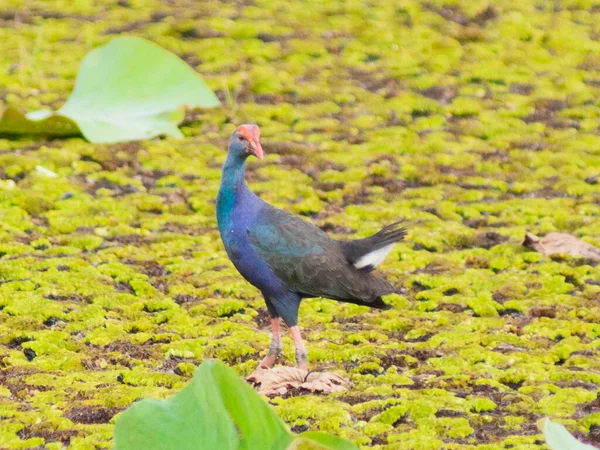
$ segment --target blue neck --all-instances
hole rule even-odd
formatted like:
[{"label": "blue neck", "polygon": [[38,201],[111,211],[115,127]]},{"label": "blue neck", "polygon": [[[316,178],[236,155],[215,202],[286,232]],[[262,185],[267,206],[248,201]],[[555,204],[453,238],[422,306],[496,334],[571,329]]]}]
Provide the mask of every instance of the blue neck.
[{"label": "blue neck", "polygon": [[245,167],[246,159],[241,157],[233,152],[230,152],[224,165],[223,170],[221,184],[221,188],[225,187],[234,191],[237,191],[245,187]]},{"label": "blue neck", "polygon": [[229,151],[227,159],[223,168],[222,177],[216,205],[217,209],[217,220],[220,228],[227,226],[227,222],[236,202],[236,200],[247,188],[245,181],[245,165],[246,159],[233,152]]}]

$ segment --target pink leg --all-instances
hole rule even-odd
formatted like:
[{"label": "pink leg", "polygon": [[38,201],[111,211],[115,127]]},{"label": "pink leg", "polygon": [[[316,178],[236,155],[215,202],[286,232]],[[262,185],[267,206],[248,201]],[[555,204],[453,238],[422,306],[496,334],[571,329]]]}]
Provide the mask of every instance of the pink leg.
[{"label": "pink leg", "polygon": [[264,358],[259,365],[259,368],[270,368],[276,361],[282,351],[281,335],[280,330],[280,318],[271,319],[272,333],[272,338],[268,353]]},{"label": "pink leg", "polygon": [[304,370],[308,370],[307,359],[307,351],[301,336],[300,330],[298,326],[290,327],[290,333],[295,345],[296,351],[296,361],[299,368]]}]

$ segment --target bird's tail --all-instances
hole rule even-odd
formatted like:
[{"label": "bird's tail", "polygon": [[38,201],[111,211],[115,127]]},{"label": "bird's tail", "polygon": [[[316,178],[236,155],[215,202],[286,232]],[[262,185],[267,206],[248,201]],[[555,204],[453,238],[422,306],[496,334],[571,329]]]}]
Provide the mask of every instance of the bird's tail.
[{"label": "bird's tail", "polygon": [[406,229],[403,225],[404,221],[399,221],[385,227],[375,234],[366,238],[341,242],[342,249],[347,260],[357,268],[363,271],[369,272],[374,269],[377,265],[381,264],[392,248],[393,244],[403,239],[406,235]]},{"label": "bird's tail", "polygon": [[388,310],[392,308],[392,305],[386,304],[383,300],[381,296],[377,297],[373,303],[368,304],[370,307],[382,310]]}]

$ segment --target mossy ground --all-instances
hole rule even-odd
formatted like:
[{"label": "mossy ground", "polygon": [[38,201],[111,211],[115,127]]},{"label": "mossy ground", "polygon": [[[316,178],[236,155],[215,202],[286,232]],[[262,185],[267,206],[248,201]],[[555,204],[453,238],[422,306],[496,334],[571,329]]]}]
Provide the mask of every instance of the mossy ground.
[{"label": "mossy ground", "polygon": [[[6,103],[27,109],[58,108],[69,95],[82,57],[92,48],[122,33],[144,36],[174,52],[200,71],[225,104],[222,108],[189,114],[183,127],[188,139],[97,146],[79,139],[49,140],[33,137],[0,140],[0,448],[110,448],[114,416],[140,397],[165,398],[182,388],[201,361],[216,357],[247,375],[268,348],[267,317],[261,296],[237,274],[221,248],[213,209],[228,137],[239,123],[259,123],[267,158],[249,163],[249,182],[266,200],[315,222],[340,238],[362,237],[403,216],[410,225],[408,239],[393,251],[380,272],[399,287],[392,311],[380,312],[320,299],[304,302],[301,312],[312,368],[340,371],[354,383],[348,394],[325,397],[303,395],[270,401],[293,430],[318,429],[338,433],[365,447],[401,449],[544,448],[535,420],[548,415],[591,443],[600,443],[600,267],[593,261],[570,258],[546,258],[519,245],[526,232],[566,231],[600,246],[600,2],[595,0],[471,2],[467,0],[306,2],[153,0],[85,1],[4,0],[0,8],[0,95]],[[285,338],[285,363],[292,364],[293,347]],[[35,169],[38,164],[59,175],[50,179]]]}]

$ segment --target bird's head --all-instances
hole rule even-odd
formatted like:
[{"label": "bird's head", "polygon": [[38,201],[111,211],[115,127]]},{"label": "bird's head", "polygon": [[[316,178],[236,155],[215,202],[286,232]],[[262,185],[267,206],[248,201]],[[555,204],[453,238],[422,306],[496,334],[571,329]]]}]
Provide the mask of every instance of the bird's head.
[{"label": "bird's head", "polygon": [[263,159],[263,150],[260,143],[260,131],[258,126],[253,124],[245,124],[238,127],[231,137],[229,143],[229,153],[234,152],[235,155],[244,159],[251,155],[253,155],[260,159]]}]

